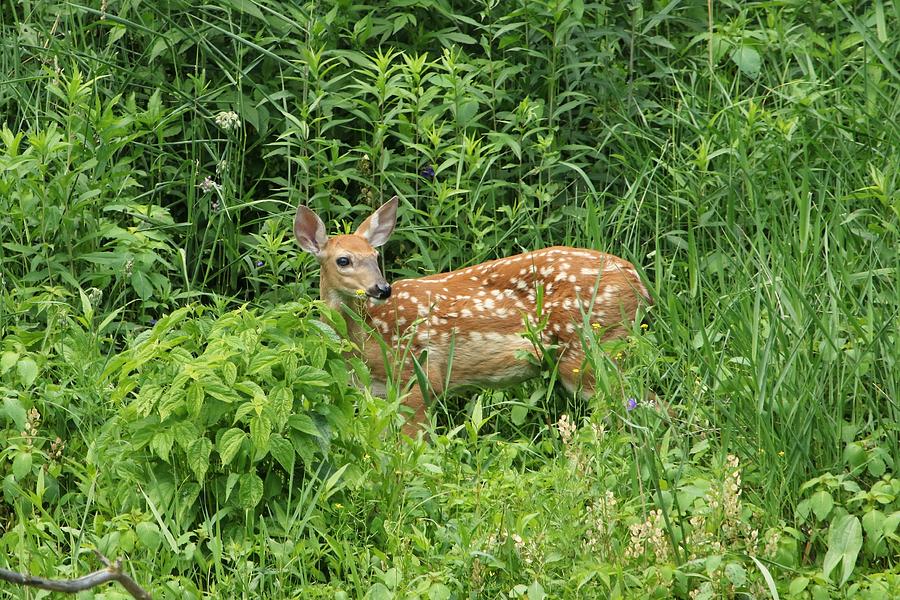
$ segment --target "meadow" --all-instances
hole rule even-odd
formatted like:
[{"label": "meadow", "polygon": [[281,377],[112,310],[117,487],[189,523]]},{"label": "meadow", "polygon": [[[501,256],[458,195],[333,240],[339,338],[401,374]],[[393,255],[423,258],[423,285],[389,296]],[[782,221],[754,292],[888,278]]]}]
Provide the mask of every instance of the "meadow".
[{"label": "meadow", "polygon": [[[659,1],[475,0],[284,1],[6,0],[0,11],[0,569],[65,580],[102,568],[93,551],[115,559],[155,598],[453,599],[480,598],[881,599],[900,595],[900,4],[890,0]],[[415,441],[399,434],[401,388],[380,399],[356,384],[369,376],[318,302],[318,265],[294,241],[291,224],[298,203],[315,208],[333,233],[348,231],[393,194],[401,198],[398,228],[381,253],[388,280],[431,274],[558,243],[604,250],[634,262],[655,301],[646,323],[621,342],[589,345],[589,360],[600,385],[591,400],[573,398],[548,374],[522,386],[439,397],[432,407],[435,426]],[[50,594],[0,581],[0,598],[42,598]],[[128,598],[123,588],[110,584],[79,594],[84,598]]]}]

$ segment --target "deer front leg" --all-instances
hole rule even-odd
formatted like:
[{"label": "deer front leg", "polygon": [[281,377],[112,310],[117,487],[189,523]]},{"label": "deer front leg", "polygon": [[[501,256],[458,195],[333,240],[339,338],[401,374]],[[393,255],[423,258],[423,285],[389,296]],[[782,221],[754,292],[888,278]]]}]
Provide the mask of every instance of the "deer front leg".
[{"label": "deer front leg", "polygon": [[402,428],[402,432],[406,435],[413,438],[425,427],[428,421],[427,414],[427,407],[435,396],[443,393],[443,376],[440,369],[435,366],[427,360],[422,366],[426,373],[427,383],[427,389],[423,391],[413,368],[406,369],[403,380],[412,382],[411,389],[403,401],[405,405],[413,409],[413,415],[408,418]]},{"label": "deer front leg", "polygon": [[414,383],[409,393],[403,400],[403,404],[413,409],[413,415],[407,419],[402,428],[402,432],[409,437],[414,438],[427,422],[426,407],[425,397],[418,383]]}]

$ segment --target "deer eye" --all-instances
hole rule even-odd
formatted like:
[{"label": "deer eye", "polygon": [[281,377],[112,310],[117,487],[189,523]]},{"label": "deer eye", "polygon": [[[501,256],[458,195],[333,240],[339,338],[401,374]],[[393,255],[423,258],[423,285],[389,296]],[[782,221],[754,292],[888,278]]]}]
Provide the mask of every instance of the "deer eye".
[{"label": "deer eye", "polygon": [[351,263],[350,257],[342,256],[336,259],[336,264],[340,267],[345,267],[349,266]]}]

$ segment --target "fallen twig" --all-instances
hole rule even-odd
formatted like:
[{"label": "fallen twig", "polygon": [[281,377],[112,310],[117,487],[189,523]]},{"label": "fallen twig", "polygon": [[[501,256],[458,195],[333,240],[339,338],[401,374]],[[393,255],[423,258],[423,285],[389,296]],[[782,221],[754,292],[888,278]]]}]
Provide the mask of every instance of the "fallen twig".
[{"label": "fallen twig", "polygon": [[53,580],[7,570],[0,568],[0,580],[10,582],[15,584],[71,594],[86,590],[111,581],[115,581],[122,585],[133,597],[142,600],[150,600],[151,596],[127,574],[122,569],[122,559],[112,562],[100,553],[95,550],[96,555],[106,568],[75,579],[65,580]]}]

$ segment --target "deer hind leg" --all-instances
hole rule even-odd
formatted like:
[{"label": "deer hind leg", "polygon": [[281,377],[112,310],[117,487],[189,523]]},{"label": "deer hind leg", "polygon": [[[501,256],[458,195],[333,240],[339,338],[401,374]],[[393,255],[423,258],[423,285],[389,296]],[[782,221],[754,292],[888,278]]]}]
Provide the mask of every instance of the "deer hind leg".
[{"label": "deer hind leg", "polygon": [[595,384],[593,373],[589,363],[585,359],[585,354],[579,339],[573,339],[562,351],[559,356],[558,363],[559,377],[565,388],[571,394],[579,393],[583,398],[588,399],[593,395]]},{"label": "deer hind leg", "polygon": [[[576,336],[569,338],[562,348],[559,359],[559,370],[560,378],[567,391],[574,394],[576,391],[580,391],[583,398],[588,399],[592,396],[596,388],[596,376],[591,361],[586,360],[584,342]],[[598,343],[611,340],[624,338],[628,335],[629,329],[622,325],[617,325],[604,332],[602,338],[595,338]],[[616,357],[610,357],[615,365],[618,361]]]}]

